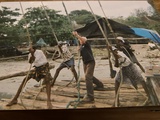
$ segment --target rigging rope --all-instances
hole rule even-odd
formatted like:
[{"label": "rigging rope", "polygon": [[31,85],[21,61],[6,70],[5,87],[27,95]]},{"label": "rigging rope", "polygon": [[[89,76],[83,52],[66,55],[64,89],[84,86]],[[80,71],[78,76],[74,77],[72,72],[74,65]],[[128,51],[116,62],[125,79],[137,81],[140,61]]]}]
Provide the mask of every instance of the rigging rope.
[{"label": "rigging rope", "polygon": [[[31,70],[32,64],[30,64],[29,70],[24,81],[24,83],[22,87],[21,93],[20,94],[20,98],[22,105],[25,109],[27,109],[24,105],[24,104],[21,97],[22,97],[22,92],[28,80],[28,76],[29,76]],[[25,24],[26,25],[25,28],[26,29],[29,42],[30,47],[32,47],[32,41],[30,37],[29,31],[27,26],[27,22],[26,22],[25,18],[24,18]],[[22,12],[23,16],[24,17],[24,13],[22,3],[21,5],[21,1],[20,3],[19,1]]]},{"label": "rigging rope", "polygon": [[[30,47],[32,47],[32,40],[31,40],[29,31],[27,25],[27,21],[26,23],[25,17],[24,19],[25,23],[25,29],[26,29],[29,42]],[[20,6],[22,11],[23,17],[24,17],[24,12],[23,7],[21,3],[22,2],[18,2],[20,3]]]},{"label": "rigging rope", "polygon": [[[56,39],[57,45],[58,43],[58,39],[54,30],[52,26],[48,15],[45,9],[45,7],[42,1],[41,1],[43,9],[44,9],[45,14],[48,21],[53,34]],[[58,47],[60,54],[62,57],[62,59],[63,57],[64,59],[63,54],[59,47]],[[63,63],[64,64],[68,67],[66,68],[69,68],[71,71],[71,69],[67,64]],[[69,20],[69,17],[68,18]],[[73,75],[74,75],[74,74],[73,73]],[[72,80],[73,80],[73,79],[72,78]]]},{"label": "rigging rope", "polygon": [[110,44],[101,26],[99,22],[92,9],[88,1],[86,1],[92,13],[92,14],[98,25],[102,34],[106,41],[108,47],[109,44],[110,46]]},{"label": "rigging rope", "polygon": [[[51,29],[52,33],[54,36],[56,40],[58,46],[58,41],[59,41],[56,35],[54,28],[53,28],[50,20],[44,5],[42,1],[41,0],[42,7],[44,11],[46,17],[48,21],[50,29]],[[64,58],[63,54],[60,48],[58,47],[61,57]]]},{"label": "rigging rope", "polygon": [[120,83],[118,88],[117,93],[115,97],[115,107],[119,107],[118,106],[119,102],[118,104],[119,100],[120,88],[121,88],[123,81],[123,76],[122,67],[120,65],[120,74],[121,78]]},{"label": "rigging rope", "polygon": [[[80,92],[80,63],[81,59],[80,55],[80,51],[78,51],[78,77],[77,75],[78,79],[77,84],[78,96],[77,100],[73,101],[71,101],[67,104],[66,108],[69,108],[70,104],[74,102],[79,102],[80,100],[80,95],[81,97]],[[70,17],[68,13],[64,2],[62,1],[63,6],[65,10],[68,20],[69,24],[70,23],[72,31],[74,31],[74,30]],[[80,46],[79,43],[80,42],[76,42],[78,43],[78,46]],[[78,41],[77,38],[75,39]],[[77,107],[75,106],[74,106],[75,108]],[[69,85],[69,84],[68,83],[68,85]]]},{"label": "rigging rope", "polygon": [[110,30],[113,35],[113,36],[116,40],[116,35],[113,31],[112,27],[111,26],[105,13],[101,4],[100,0],[98,0],[98,2],[100,6],[104,16],[105,16],[105,19]]},{"label": "rigging rope", "polygon": [[70,23],[72,31],[74,30],[72,23],[72,22],[68,13],[65,5],[63,1],[62,0],[62,4],[66,13],[68,20],[69,24]]},{"label": "rigging rope", "polygon": [[[110,67],[113,67],[111,66],[112,63],[111,63],[111,61],[110,61],[110,52],[109,52],[109,48],[108,47],[110,44],[98,20],[97,20],[97,17],[95,15],[88,1],[86,1],[92,13],[92,14],[94,17],[103,35],[103,36],[105,39],[107,44],[108,53],[109,53],[109,64],[110,64]],[[118,91],[115,98],[115,101],[116,102],[115,105],[117,105],[118,94],[119,95],[120,88],[122,84],[123,79],[121,80],[120,86],[119,85]],[[121,68],[120,68],[120,71],[121,71]],[[111,28],[110,29],[111,29]],[[111,68],[112,69],[112,68]],[[122,75],[121,75],[122,76]],[[123,78],[123,77],[122,77]]]},{"label": "rigging rope", "polygon": [[[114,33],[112,28],[105,13],[101,4],[100,0],[98,0],[98,2],[102,11],[104,16],[105,16],[105,19],[110,30],[112,34],[116,41],[117,42],[116,38],[116,34]],[[112,64],[110,58],[111,56],[108,48],[107,47],[109,59],[109,63],[111,71],[113,70]]]},{"label": "rigging rope", "polygon": [[[100,0],[98,0],[100,6],[104,16],[105,16],[105,19],[110,30],[114,38],[116,39],[116,34],[114,33],[112,28],[105,13],[101,4]],[[118,95],[120,90],[119,90],[123,82],[123,76],[121,72],[121,76],[122,78],[121,79],[120,86],[119,86],[117,94],[115,100],[116,98],[115,102],[116,100],[116,103],[115,103],[117,107],[117,102]],[[125,50],[129,55],[130,59],[132,59],[131,55],[130,55],[128,51],[124,48]],[[121,69],[120,67],[120,73],[121,71],[122,67]],[[116,41],[118,44],[117,40]],[[133,88],[135,89],[134,86]],[[139,92],[137,89],[136,90]],[[132,61],[133,61],[134,60],[132,60]]]},{"label": "rigging rope", "polygon": [[42,6],[47,19],[49,23],[50,29],[52,30],[52,34],[53,34],[56,40],[56,41],[58,45],[58,39],[54,30],[51,24],[49,17],[47,13],[44,5],[42,1],[41,2]]},{"label": "rigging rope", "polygon": [[91,11],[93,16],[96,21],[96,23],[97,23],[102,34],[106,41],[107,45],[106,44],[107,48],[109,57],[109,63],[112,70],[112,67],[110,59],[110,54],[108,46],[110,46],[110,44],[106,36],[106,35],[103,30],[99,22],[92,9],[88,1],[86,1]]},{"label": "rigging rope", "polygon": [[[45,9],[43,2],[41,1],[45,14],[49,23],[50,27],[52,31],[52,33],[54,36],[56,40],[56,41],[58,45],[58,39],[52,26],[48,15]],[[63,58],[64,58],[62,53],[61,50],[59,50],[62,57]],[[59,46],[58,48],[60,49]],[[79,61],[79,63],[80,63],[80,62]]]}]

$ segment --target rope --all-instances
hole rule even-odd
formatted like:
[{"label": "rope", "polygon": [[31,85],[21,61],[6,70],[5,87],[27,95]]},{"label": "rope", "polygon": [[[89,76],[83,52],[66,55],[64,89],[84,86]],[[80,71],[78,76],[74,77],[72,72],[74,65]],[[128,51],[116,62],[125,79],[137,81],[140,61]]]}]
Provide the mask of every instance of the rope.
[{"label": "rope", "polygon": [[[98,23],[99,29],[100,29],[102,34],[106,41],[107,45],[106,44],[108,52],[109,60],[110,69],[113,70],[113,69],[110,58],[111,55],[110,54],[108,46],[110,46],[110,44],[106,36],[106,35],[103,30],[99,22],[92,9],[88,1],[86,1],[91,11],[93,16],[96,21],[97,25]],[[108,21],[107,18],[106,20]],[[109,21],[108,24],[109,26]],[[110,28],[112,31],[111,27]],[[111,72],[112,72],[112,71],[111,70]]]},{"label": "rope", "polygon": [[[77,108],[78,104],[80,101],[80,71],[78,71],[78,81],[77,86],[78,96],[77,100],[71,101],[67,104],[66,108],[70,108],[68,107],[72,104],[70,103],[76,103],[74,106],[74,108]],[[80,61],[79,59],[78,65],[78,69],[80,69]]]},{"label": "rope", "polygon": [[98,2],[100,6],[104,16],[105,16],[105,19],[109,28],[115,39],[116,39],[116,35],[113,31],[112,27],[111,26],[105,13],[101,4],[100,0],[98,0]]},{"label": "rope", "polygon": [[40,88],[40,89],[36,96],[35,97],[34,101],[33,102],[32,109],[34,109],[34,105],[37,98],[40,94],[42,89],[46,87],[43,86],[41,87]]},{"label": "rope", "polygon": [[[42,1],[41,0],[42,7],[44,11],[46,17],[48,21],[50,29],[51,29],[52,33],[54,36],[56,40],[58,46],[58,41],[59,41],[56,35],[55,31],[52,26],[51,22],[48,15],[44,5]],[[64,58],[63,54],[60,49],[59,47],[58,47],[61,57]]]},{"label": "rope", "polygon": [[[100,2],[100,0],[98,0],[100,6],[103,13],[105,17],[105,19],[110,30],[115,39],[116,39],[116,34],[114,33],[112,28],[108,20],[106,15]],[[130,58],[130,60],[131,58],[133,62],[133,60],[131,56],[128,51],[127,51],[125,47],[123,47],[128,54]],[[118,94],[117,96],[116,94],[116,99],[117,99]],[[120,86],[121,88],[121,83]],[[134,86],[133,88],[135,89]],[[136,90],[139,92],[137,89]],[[117,43],[117,40],[116,41]],[[122,76],[123,76],[123,75],[122,74]],[[122,81],[122,80],[121,79],[121,81]],[[120,88],[119,87],[119,89],[120,89]],[[142,94],[142,93],[141,92],[141,94]],[[143,94],[143,96],[144,96],[144,95]],[[148,99],[147,98],[147,100],[148,100]],[[116,101],[117,101],[118,100],[116,100]],[[117,104],[117,103],[116,102],[116,104]]]},{"label": "rope", "polygon": [[119,96],[121,85],[122,87],[123,80],[122,67],[120,67],[120,71],[121,81],[119,86],[118,89],[115,99],[115,107],[118,107]]},{"label": "rope", "polygon": [[[111,44],[109,44],[108,40],[104,32],[103,32],[103,30],[95,15],[93,12],[92,8],[91,7],[88,1],[86,1],[92,13],[92,14],[94,17],[106,41],[106,42],[108,44],[107,48],[109,52],[109,48],[108,47]],[[115,97],[115,106],[117,106],[117,100],[118,100],[118,97],[123,80],[123,76],[121,71],[121,68],[120,68],[120,72],[121,72],[121,82],[120,82],[119,88],[118,88],[117,94],[116,94],[116,97]],[[112,31],[112,29],[110,25],[109,22],[108,23],[109,26],[110,26],[109,28],[110,28],[111,31]],[[109,54],[109,60],[110,60],[110,54]],[[108,21],[107,19],[104,19]],[[100,4],[100,5],[102,5]],[[103,9],[102,10],[103,11]],[[110,61],[109,62],[110,63]],[[99,2],[100,3],[100,2]],[[113,33],[113,32],[112,32]]]},{"label": "rope", "polygon": [[[25,23],[25,27],[26,29],[29,42],[30,48],[32,45],[32,40],[31,40],[29,31],[27,25],[27,21],[26,23],[25,17],[24,19]],[[19,1],[22,12],[24,18],[24,13],[24,12],[21,2],[20,3]]]},{"label": "rope", "polygon": [[[100,0],[98,0],[98,2],[102,11],[104,16],[105,16],[105,19],[110,30],[112,34],[116,41],[117,42],[116,38],[116,34],[114,33],[112,28],[105,13],[101,4]],[[112,64],[110,58],[111,56],[109,51],[109,59],[110,69],[113,70]],[[108,51],[110,50],[108,49],[107,47]]]},{"label": "rope", "polygon": [[20,95],[20,100],[22,104],[22,106],[26,109],[27,109],[23,102],[22,97],[22,92],[28,80],[28,76],[29,76],[31,70],[32,64],[30,64],[29,70],[27,74],[23,85],[22,88]]},{"label": "rope", "polygon": [[91,11],[93,16],[97,23],[100,29],[102,34],[106,41],[107,45],[111,45],[110,44],[101,26],[99,22],[92,9],[88,1],[86,1]]},{"label": "rope", "polygon": [[62,4],[66,13],[68,20],[69,24],[70,22],[71,28],[73,31],[73,26],[70,18],[65,5],[63,1],[62,0]]},{"label": "rope", "polygon": [[[21,97],[22,96],[22,92],[28,80],[28,77],[31,70],[32,64],[30,64],[29,70],[26,76],[26,78],[22,87],[21,93],[20,94],[20,98],[22,105],[25,109],[27,109],[24,105],[24,104]],[[27,23],[25,19],[25,17],[24,19],[25,23],[26,27],[25,26],[26,29],[29,42],[30,47],[32,47],[32,43],[29,32],[27,25]],[[22,12],[23,16],[24,17],[24,13],[22,3],[21,5],[21,1],[20,3],[19,1]]]},{"label": "rope", "polygon": [[[28,79],[28,77],[30,72],[32,64],[30,65],[29,71],[27,75],[23,87],[22,87],[22,91],[26,84]],[[26,30],[27,30],[28,38],[30,43],[30,47],[32,47],[32,41],[31,41],[30,34],[29,34],[29,30],[28,30],[27,26],[26,26]],[[33,107],[34,107],[34,104],[37,97],[38,97],[38,95],[40,94],[42,88],[43,89],[44,86],[42,87],[36,96],[35,100],[33,101]],[[55,34],[53,29],[52,29],[52,32],[54,35],[58,44],[58,40]],[[24,11],[23,11],[23,8],[21,2],[20,2],[21,9],[24,17]],[[25,109],[28,109],[24,106],[22,99],[21,100],[23,106]],[[27,25],[27,22],[25,21],[25,25]],[[47,15],[45,10],[45,14]],[[51,25],[51,24],[49,20],[49,23]],[[47,19],[50,20],[48,19],[48,16],[47,16]],[[24,19],[25,20],[25,19]]]},{"label": "rope", "polygon": [[147,95],[145,95],[137,89],[131,85],[130,86],[139,93],[146,98],[146,99],[143,104],[144,106],[146,103],[149,99],[149,98],[145,96]]},{"label": "rope", "polygon": [[[77,104],[73,107],[76,108],[78,103],[79,103],[80,99],[80,63],[81,59],[80,55],[80,51],[78,51],[78,67],[77,65],[78,69],[78,75],[77,73],[78,81],[77,86],[78,96],[77,100],[73,101],[71,101],[67,104],[66,108],[70,108],[68,107],[72,104],[70,103],[77,102]],[[64,2],[62,1],[63,6],[65,10],[68,20],[69,24],[70,23],[72,31],[74,31],[72,23],[68,13]],[[78,46],[80,46],[79,43],[80,42],[76,42],[78,43]],[[75,39],[78,41],[77,38]],[[68,86],[71,82],[67,85]]]},{"label": "rope", "polygon": [[[56,40],[56,41],[58,45],[58,39],[52,26],[48,15],[45,9],[43,2],[41,0],[42,6],[43,8],[47,19],[49,23],[50,27],[52,31],[52,33],[54,36]],[[62,53],[60,49],[59,50],[61,54],[62,58],[64,58]],[[59,47],[58,46],[58,48],[59,48]]]},{"label": "rope", "polygon": [[46,11],[45,7],[42,1],[41,0],[42,7],[46,16],[47,20],[48,20],[50,29],[52,30],[52,34],[53,34],[56,40],[56,41],[58,45],[58,39],[52,26],[48,15]]}]

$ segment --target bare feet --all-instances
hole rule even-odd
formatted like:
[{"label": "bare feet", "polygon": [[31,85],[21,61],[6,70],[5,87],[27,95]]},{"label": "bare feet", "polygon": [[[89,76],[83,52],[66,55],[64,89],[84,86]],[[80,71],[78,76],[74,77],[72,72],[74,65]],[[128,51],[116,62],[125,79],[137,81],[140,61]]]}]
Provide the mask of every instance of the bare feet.
[{"label": "bare feet", "polygon": [[18,103],[18,101],[17,100],[13,100],[6,105],[7,106],[11,106]]}]

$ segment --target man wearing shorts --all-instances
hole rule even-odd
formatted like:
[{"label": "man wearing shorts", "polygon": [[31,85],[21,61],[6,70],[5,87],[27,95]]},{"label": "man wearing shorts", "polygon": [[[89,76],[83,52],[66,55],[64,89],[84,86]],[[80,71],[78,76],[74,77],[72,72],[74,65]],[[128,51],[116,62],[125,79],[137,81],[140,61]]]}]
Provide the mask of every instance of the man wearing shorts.
[{"label": "man wearing shorts", "polygon": [[73,74],[76,81],[77,82],[78,82],[78,78],[77,73],[75,69],[74,57],[69,50],[66,42],[59,41],[58,45],[60,52],[61,56],[63,59],[63,61],[60,65],[56,70],[55,74],[52,81],[51,86],[53,87],[56,80],[60,72],[63,68],[67,68],[71,70]]},{"label": "man wearing shorts", "polygon": [[29,63],[34,65],[34,69],[30,71],[29,72],[23,80],[15,96],[14,97],[6,106],[11,106],[18,103],[18,100],[17,100],[19,96],[22,91],[22,90],[26,84],[31,78],[36,80],[38,82],[42,79],[44,79],[46,85],[47,101],[47,105],[48,109],[51,109],[52,107],[50,95],[51,91],[50,79],[51,81],[52,77],[50,73],[49,67],[49,63],[48,63],[47,59],[42,50],[38,50],[37,47],[38,46],[34,46],[29,49],[30,54],[28,55],[28,59]]}]

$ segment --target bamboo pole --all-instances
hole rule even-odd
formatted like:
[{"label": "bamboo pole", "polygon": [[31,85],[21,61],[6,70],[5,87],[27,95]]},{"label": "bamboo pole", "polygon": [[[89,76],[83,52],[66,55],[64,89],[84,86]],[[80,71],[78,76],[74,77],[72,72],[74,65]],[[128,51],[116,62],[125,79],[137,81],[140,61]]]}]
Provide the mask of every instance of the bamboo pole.
[{"label": "bamboo pole", "polygon": [[[26,74],[30,71],[26,70],[28,71],[24,71],[20,72],[7,75],[3,76],[0,76],[0,81],[2,81],[2,80],[14,77],[23,76],[28,75]],[[51,65],[50,64],[49,69],[53,69],[55,66],[56,65]],[[32,68],[31,73],[33,70]]]}]

